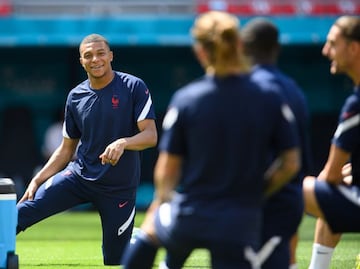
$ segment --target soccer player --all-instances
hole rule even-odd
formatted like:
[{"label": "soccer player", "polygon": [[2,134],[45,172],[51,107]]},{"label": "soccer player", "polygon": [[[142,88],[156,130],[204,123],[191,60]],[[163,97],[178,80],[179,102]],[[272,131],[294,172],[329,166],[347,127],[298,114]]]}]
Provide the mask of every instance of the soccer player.
[{"label": "soccer player", "polygon": [[[103,261],[105,265],[119,265],[123,250],[130,239],[134,222],[136,190],[140,179],[140,150],[155,146],[157,142],[157,132],[155,124],[155,114],[149,90],[142,80],[132,75],[112,70],[113,53],[110,49],[108,42],[102,35],[92,34],[83,39],[79,47],[81,65],[87,73],[88,79],[71,90],[66,101],[62,143],[55,151],[45,165],[32,179],[25,193],[18,203],[18,222],[17,233],[22,231],[45,218],[83,203],[91,202],[98,211],[101,219],[103,239],[102,245],[103,251]],[[71,162],[80,139],[81,143],[77,152],[77,158]]]},{"label": "soccer player", "polygon": [[330,73],[335,74],[344,73],[350,77],[355,85],[353,93],[347,98],[341,110],[337,128],[332,139],[328,158],[324,167],[317,178],[311,176],[304,178],[303,188],[306,212],[317,217],[312,256],[309,269],[325,269],[330,268],[331,259],[334,249],[340,240],[342,233],[351,232],[360,232],[360,17],[354,16],[340,16],[329,29],[326,42],[322,50],[323,55],[329,58],[331,62]]},{"label": "soccer player", "polygon": [[[290,259],[290,239],[295,234],[303,216],[304,205],[302,191],[302,179],[308,174],[310,149],[308,131],[308,124],[309,116],[307,104],[304,94],[294,80],[279,70],[277,63],[280,48],[279,39],[279,33],[277,27],[268,19],[259,17],[251,20],[244,26],[241,32],[241,37],[244,44],[244,51],[250,62],[253,67],[251,75],[252,79],[270,90],[274,89],[282,94],[293,112],[296,120],[300,141],[302,157],[302,168],[296,176],[282,189],[267,199],[264,208],[264,222],[262,242],[264,243],[274,236],[281,236],[281,241],[263,265],[262,268],[289,269]],[[291,264],[291,268],[296,268],[296,264]]]},{"label": "soccer player", "polygon": [[[173,96],[163,122],[163,132],[159,147],[160,152],[155,168],[155,197],[147,213],[136,241],[125,252],[123,260],[125,269],[150,269],[159,246],[164,246],[167,251],[166,259],[161,268],[181,269],[187,258],[195,248],[207,248],[211,256],[211,267],[217,269],[248,269],[260,265],[263,258],[259,256],[263,191],[266,184],[268,194],[283,186],[298,170],[300,162],[298,148],[298,138],[294,127],[294,117],[279,95],[273,91],[265,91],[249,80],[248,66],[244,64],[239,29],[239,21],[235,16],[219,11],[211,11],[201,15],[196,19],[191,31],[194,39],[193,48],[196,56],[207,74],[178,90]],[[267,157],[269,148],[279,153],[277,162],[267,171]],[[266,171],[268,181],[263,180]]]}]

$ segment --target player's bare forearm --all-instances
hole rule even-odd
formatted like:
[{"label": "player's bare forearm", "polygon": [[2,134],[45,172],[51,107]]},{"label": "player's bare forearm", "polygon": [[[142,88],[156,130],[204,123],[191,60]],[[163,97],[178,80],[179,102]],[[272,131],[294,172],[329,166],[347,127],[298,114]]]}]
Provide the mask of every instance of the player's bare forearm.
[{"label": "player's bare forearm", "polygon": [[155,122],[154,120],[144,120],[138,124],[139,126],[140,132],[137,134],[131,137],[124,138],[126,141],[125,149],[128,150],[142,150],[156,146],[158,137]]},{"label": "player's bare forearm", "polygon": [[294,177],[299,170],[301,165],[299,149],[295,148],[286,151],[279,156],[272,164],[268,170],[265,175],[266,184],[265,195],[269,196],[278,191],[279,190]]},{"label": "player's bare forearm", "polygon": [[332,184],[340,184],[344,183],[343,178],[351,175],[351,166],[344,166],[350,160],[350,154],[333,144],[332,144],[330,148],[328,159],[323,169],[319,174],[318,177],[320,180],[324,180]]},{"label": "player's bare forearm", "polygon": [[40,171],[33,177],[28,186],[24,194],[18,203],[21,203],[27,200],[33,200],[36,192],[39,187],[49,178],[65,167],[72,158],[74,151],[70,149],[71,150],[64,149],[63,144],[58,148],[57,148],[48,161]]},{"label": "player's bare forearm", "polygon": [[42,169],[36,174],[32,180],[36,181],[37,184],[40,185],[49,178],[64,168],[71,160],[74,153],[73,151],[66,152],[66,149],[65,151],[60,148],[58,148],[52,155]]}]

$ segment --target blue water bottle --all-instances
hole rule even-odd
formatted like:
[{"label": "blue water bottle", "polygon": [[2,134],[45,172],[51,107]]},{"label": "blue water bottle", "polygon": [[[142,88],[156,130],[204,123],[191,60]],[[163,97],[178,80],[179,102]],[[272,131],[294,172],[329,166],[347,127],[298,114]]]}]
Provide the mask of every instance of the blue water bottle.
[{"label": "blue water bottle", "polygon": [[9,178],[0,178],[0,268],[11,269],[19,269],[19,264],[18,257],[15,253],[16,237],[17,213],[16,202],[17,197],[16,196],[15,185],[13,181]]}]

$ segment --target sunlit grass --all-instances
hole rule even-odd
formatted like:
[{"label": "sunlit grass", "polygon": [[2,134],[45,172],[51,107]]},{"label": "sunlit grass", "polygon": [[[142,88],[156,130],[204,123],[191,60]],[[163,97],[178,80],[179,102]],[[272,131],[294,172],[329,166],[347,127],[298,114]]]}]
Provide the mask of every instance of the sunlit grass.
[{"label": "sunlit grass", "polygon": [[[103,266],[102,260],[101,243],[101,230],[99,217],[96,212],[76,212],[72,211],[56,215],[41,222],[33,226],[23,233],[19,234],[17,238],[16,252],[19,256],[20,264],[20,269],[51,269],[74,268],[79,269],[102,268],[120,268],[117,266]],[[350,269],[354,268],[356,255],[360,252],[360,234],[346,234],[339,245],[336,249],[334,254],[331,268],[335,269]],[[298,248],[297,257],[300,269],[307,268],[311,254],[313,235],[315,224],[315,220],[309,217],[305,217],[300,228],[300,240]],[[190,257],[183,268],[209,268],[209,258],[207,252],[203,250],[196,250]],[[164,255],[164,251],[160,251],[157,257],[154,268],[158,268],[158,264]],[[136,219],[136,227],[141,222],[143,215],[139,212]]]}]

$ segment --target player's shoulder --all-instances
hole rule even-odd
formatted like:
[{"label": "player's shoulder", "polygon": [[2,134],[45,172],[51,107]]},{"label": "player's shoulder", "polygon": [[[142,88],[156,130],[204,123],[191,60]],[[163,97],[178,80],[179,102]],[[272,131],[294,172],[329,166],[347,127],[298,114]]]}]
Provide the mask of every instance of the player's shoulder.
[{"label": "player's shoulder", "polygon": [[273,67],[266,65],[255,65],[251,70],[249,74],[250,74],[250,76],[251,80],[256,81],[260,81],[273,79],[274,77]]},{"label": "player's shoulder", "polygon": [[90,91],[90,84],[88,79],[86,79],[71,89],[68,95],[71,96],[77,95],[78,94],[82,94]]},{"label": "player's shoulder", "polygon": [[187,84],[186,84],[177,90],[176,90],[174,94],[174,98],[181,99],[187,98],[185,99],[192,98],[199,96],[206,93],[212,89],[213,89],[213,83],[211,79],[207,76],[203,76],[198,78],[197,78]]},{"label": "player's shoulder", "polygon": [[351,94],[346,98],[346,102],[357,104],[360,104],[360,87],[356,88],[355,88],[354,92]]},{"label": "player's shoulder", "polygon": [[135,75],[128,73],[120,71],[114,71],[115,75],[115,79],[117,84],[125,85],[127,88],[132,89],[140,87],[142,89],[147,87],[144,81],[139,77]]},{"label": "player's shoulder", "polygon": [[352,94],[347,97],[344,103],[342,111],[352,111],[358,113],[360,113],[360,94],[359,90],[355,90]]},{"label": "player's shoulder", "polygon": [[118,71],[114,71],[115,76],[116,76],[123,80],[127,79],[136,80],[142,80],[137,76],[126,72]]},{"label": "player's shoulder", "polygon": [[276,81],[277,79],[274,68],[273,68],[269,66],[257,65],[250,71],[249,75],[250,81],[254,83],[259,86],[262,90],[271,91],[279,91],[281,90],[279,85]]}]

